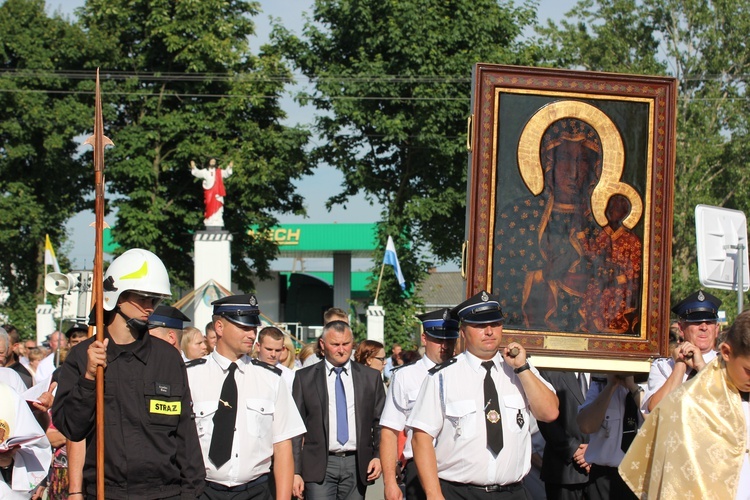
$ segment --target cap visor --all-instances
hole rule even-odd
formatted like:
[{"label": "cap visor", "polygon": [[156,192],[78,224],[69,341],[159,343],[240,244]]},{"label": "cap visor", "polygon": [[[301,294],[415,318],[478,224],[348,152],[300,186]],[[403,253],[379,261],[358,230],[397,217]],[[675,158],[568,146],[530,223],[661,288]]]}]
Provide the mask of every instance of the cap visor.
[{"label": "cap visor", "polygon": [[490,310],[477,313],[471,313],[460,319],[462,322],[470,324],[478,324],[500,322],[504,320],[503,316],[501,312],[497,310]]}]

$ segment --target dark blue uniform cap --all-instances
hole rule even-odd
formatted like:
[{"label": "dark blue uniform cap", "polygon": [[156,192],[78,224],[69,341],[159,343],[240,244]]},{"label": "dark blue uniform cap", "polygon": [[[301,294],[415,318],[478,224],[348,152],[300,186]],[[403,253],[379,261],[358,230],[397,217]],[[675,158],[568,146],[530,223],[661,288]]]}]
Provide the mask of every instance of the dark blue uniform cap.
[{"label": "dark blue uniform cap", "polygon": [[679,317],[682,321],[689,322],[693,322],[714,321],[718,320],[718,311],[722,301],[716,297],[702,290],[695,292],[680,302],[671,309],[673,313]]},{"label": "dark blue uniform cap", "polygon": [[213,314],[221,316],[227,319],[233,323],[240,326],[261,326],[259,315],[260,313],[256,297],[252,294],[235,295],[222,298],[212,302],[213,308]]},{"label": "dark blue uniform cap", "polygon": [[442,340],[457,339],[459,335],[459,322],[452,314],[450,309],[443,308],[438,310],[419,315],[417,315],[423,325],[424,332],[430,337]]},{"label": "dark blue uniform cap", "polygon": [[482,291],[453,308],[452,312],[461,322],[471,324],[478,324],[500,322],[504,320],[503,314],[499,304],[499,297],[496,295],[492,295],[484,291]]},{"label": "dark blue uniform cap", "polygon": [[159,305],[149,317],[148,320],[148,327],[149,329],[162,327],[183,330],[185,322],[191,322],[190,318],[188,317],[178,309],[171,306],[163,305]]},{"label": "dark blue uniform cap", "polygon": [[83,323],[74,323],[65,333],[66,336],[69,340],[73,334],[73,333],[80,332],[84,332],[88,333],[88,325],[87,325]]}]

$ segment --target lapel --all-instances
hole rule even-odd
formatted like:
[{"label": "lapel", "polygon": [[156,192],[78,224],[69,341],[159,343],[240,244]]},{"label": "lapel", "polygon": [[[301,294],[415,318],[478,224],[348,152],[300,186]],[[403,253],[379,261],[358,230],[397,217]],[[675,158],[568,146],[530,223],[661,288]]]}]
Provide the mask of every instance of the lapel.
[{"label": "lapel", "polygon": [[317,391],[321,406],[325,442],[328,441],[329,428],[328,413],[328,406],[327,373],[325,360],[322,360],[315,364],[316,373],[314,379],[314,383]]},{"label": "lapel", "polygon": [[568,387],[571,393],[579,403],[579,406],[583,404],[585,400],[585,398],[578,384],[578,380],[574,372],[565,372],[562,377],[564,382]]},{"label": "lapel", "polygon": [[[363,385],[361,381],[362,371],[361,373],[362,367],[357,363],[353,361],[350,363],[352,375],[352,381],[354,389],[354,407],[355,427],[355,431],[358,435],[360,429],[358,420],[362,414],[360,393],[357,388]],[[359,440],[359,435],[357,437]]]}]

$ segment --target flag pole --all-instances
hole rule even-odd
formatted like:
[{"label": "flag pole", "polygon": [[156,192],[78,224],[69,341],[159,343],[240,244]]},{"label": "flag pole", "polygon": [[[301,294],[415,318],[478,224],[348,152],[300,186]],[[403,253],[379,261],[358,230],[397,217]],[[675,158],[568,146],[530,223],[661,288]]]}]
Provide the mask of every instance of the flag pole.
[{"label": "flag pole", "polygon": [[[93,154],[95,177],[95,248],[93,277],[92,298],[95,304],[96,332],[96,341],[104,342],[103,280],[103,240],[104,218],[104,145],[113,145],[112,141],[103,134],[103,124],[99,72],[97,68],[96,76],[95,99],[95,114],[94,133],[85,142],[93,147]],[[97,498],[105,498],[104,483],[104,368],[99,364],[96,374],[96,428],[97,450],[96,458],[97,482]],[[88,333],[91,337],[91,326]]]},{"label": "flag pole", "polygon": [[379,292],[382,280],[385,263],[384,259],[382,265],[381,263],[381,268],[378,282],[377,286],[375,299],[374,301],[374,305],[378,306],[378,300]]}]

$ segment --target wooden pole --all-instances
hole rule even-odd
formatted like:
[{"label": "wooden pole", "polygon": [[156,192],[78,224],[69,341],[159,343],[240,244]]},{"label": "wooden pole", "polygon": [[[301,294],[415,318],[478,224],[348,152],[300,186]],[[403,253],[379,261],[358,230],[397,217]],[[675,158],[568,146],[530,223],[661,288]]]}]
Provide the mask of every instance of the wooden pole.
[{"label": "wooden pole", "polygon": [[[95,114],[94,133],[85,142],[93,147],[93,154],[95,178],[95,249],[92,294],[95,309],[96,327],[96,341],[104,342],[103,279],[103,254],[104,204],[104,145],[113,145],[112,141],[103,134],[103,124],[99,72],[97,68],[96,77],[95,100]],[[97,498],[105,498],[104,487],[104,372],[103,366],[98,366],[96,376],[96,410],[97,466]]]},{"label": "wooden pole", "polygon": [[381,263],[381,268],[378,282],[377,286],[375,299],[374,301],[374,305],[377,306],[380,287],[381,285],[382,279],[385,263],[384,259],[382,265]]}]

